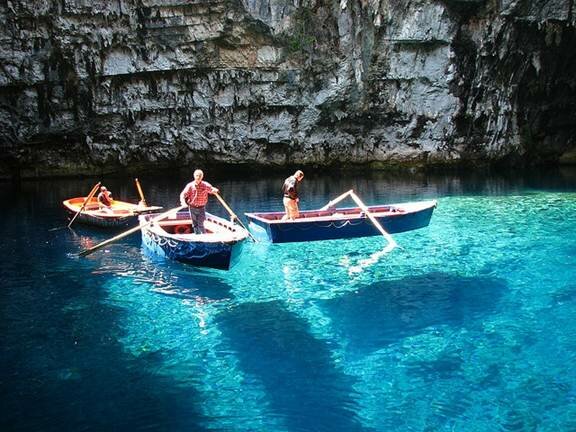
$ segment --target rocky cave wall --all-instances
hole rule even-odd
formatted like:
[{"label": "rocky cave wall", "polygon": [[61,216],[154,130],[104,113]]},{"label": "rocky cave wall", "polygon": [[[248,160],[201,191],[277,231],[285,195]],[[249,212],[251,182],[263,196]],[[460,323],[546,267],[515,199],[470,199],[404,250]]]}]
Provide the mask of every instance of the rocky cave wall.
[{"label": "rocky cave wall", "polygon": [[117,0],[0,1],[0,176],[68,175],[221,163],[243,166],[265,165],[364,166],[378,167],[497,162],[510,164],[572,162],[576,160],[574,95],[576,54],[572,48],[576,38],[572,1],[398,0]]}]

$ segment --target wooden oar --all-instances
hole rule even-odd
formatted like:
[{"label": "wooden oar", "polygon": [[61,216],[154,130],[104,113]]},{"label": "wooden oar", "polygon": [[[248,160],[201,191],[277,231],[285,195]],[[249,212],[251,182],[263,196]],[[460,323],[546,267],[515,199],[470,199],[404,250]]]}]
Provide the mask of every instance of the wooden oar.
[{"label": "wooden oar", "polygon": [[102,182],[98,182],[92,189],[88,196],[87,197],[84,201],[81,207],[72,219],[67,226],[69,228],[84,209],[87,204],[95,194],[99,188]]},{"label": "wooden oar", "polygon": [[220,193],[213,193],[223,206],[229,213],[233,220],[236,220],[241,227],[246,230],[250,238],[255,242],[257,242],[257,241],[252,235],[248,229],[244,225],[234,212],[227,204],[219,194]]},{"label": "wooden oar", "polygon": [[79,256],[86,256],[107,245],[115,241],[125,237],[135,232],[140,230],[144,227],[148,226],[169,216],[174,213],[186,208],[186,206],[181,206],[167,211],[155,217],[144,224],[139,225],[120,234],[112,238],[98,244],[88,249],[83,250],[79,254]]},{"label": "wooden oar", "polygon": [[353,193],[353,190],[352,189],[348,191],[339,196],[333,200],[329,201],[325,206],[320,209],[322,211],[327,210],[331,207],[332,207],[337,203],[341,201]]},{"label": "wooden oar", "polygon": [[391,250],[398,245],[397,244],[390,234],[385,231],[385,230],[375,217],[371,213],[368,208],[352,190],[349,192],[350,196],[357,204],[368,217],[380,233],[385,237],[389,244],[387,249]]},{"label": "wooden oar", "polygon": [[140,198],[140,203],[143,205],[141,206],[147,207],[147,204],[138,178],[135,178],[135,181],[136,185]]}]

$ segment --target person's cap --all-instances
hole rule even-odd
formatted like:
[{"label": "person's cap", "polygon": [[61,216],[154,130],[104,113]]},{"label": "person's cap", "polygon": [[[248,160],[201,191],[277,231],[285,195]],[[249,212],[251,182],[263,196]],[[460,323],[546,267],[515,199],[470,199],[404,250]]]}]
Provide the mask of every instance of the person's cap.
[{"label": "person's cap", "polygon": [[104,186],[101,186],[100,189],[101,191],[105,191],[108,189]]}]

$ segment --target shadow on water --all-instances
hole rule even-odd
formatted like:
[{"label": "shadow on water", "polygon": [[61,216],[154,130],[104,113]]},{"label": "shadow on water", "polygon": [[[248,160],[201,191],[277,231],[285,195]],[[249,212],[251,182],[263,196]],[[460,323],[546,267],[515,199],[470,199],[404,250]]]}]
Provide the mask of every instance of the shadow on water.
[{"label": "shadow on water", "polygon": [[40,258],[29,251],[20,251],[21,256],[29,256],[19,267],[25,285],[5,287],[1,295],[1,320],[2,343],[0,350],[0,367],[2,371],[0,401],[1,411],[0,430],[34,430],[51,431],[74,430],[98,431],[123,430],[205,430],[203,417],[200,412],[201,398],[193,387],[180,385],[169,378],[154,373],[169,354],[156,351],[144,352],[137,356],[127,353],[119,341],[124,331],[115,324],[127,312],[103,301],[102,287],[107,283],[107,274],[96,277],[80,265],[75,271],[62,272],[54,268],[41,277],[27,278],[36,272],[34,262]]},{"label": "shadow on water", "polygon": [[486,277],[465,277],[444,273],[431,273],[423,276],[408,277],[398,280],[380,282],[361,288],[356,291],[334,299],[318,301],[319,306],[331,318],[334,331],[348,341],[347,349],[361,355],[370,353],[402,339],[420,333],[424,329],[431,326],[465,326],[484,316],[495,312],[502,294],[506,288],[505,282],[499,279]]},{"label": "shadow on water", "polygon": [[275,417],[281,418],[289,431],[355,431],[368,430],[359,424],[354,414],[357,410],[353,395],[354,380],[340,372],[332,360],[329,346],[324,342],[316,339],[311,335],[308,323],[287,310],[281,302],[270,302],[266,303],[245,303],[221,313],[217,320],[219,326],[228,344],[232,346],[240,362],[240,368],[248,375],[252,376],[265,387],[270,409]]},{"label": "shadow on water", "polygon": [[[228,309],[233,290],[224,278],[208,277],[177,264],[140,262],[141,242],[137,234],[118,243],[95,259],[64,264],[67,252],[77,252],[81,246],[61,230],[47,235],[48,229],[68,223],[60,201],[89,192],[96,180],[103,180],[116,198],[135,202],[138,198],[132,179],[109,179],[49,180],[40,182],[0,183],[0,236],[3,240],[3,258],[0,262],[1,285],[0,294],[0,370],[0,430],[183,430],[202,431],[214,419],[204,417],[204,391],[158,370],[171,361],[171,353],[162,349],[129,353],[122,341],[126,335],[125,315],[148,308],[136,318],[146,320],[157,309],[154,300],[144,304],[137,286],[129,300],[122,289],[115,291],[116,303],[109,302],[104,287],[126,277],[128,287],[138,277],[146,289],[161,289],[163,294],[185,299],[225,300],[214,319],[225,337],[220,345],[232,348],[246,377],[265,387],[271,414],[282,418],[290,431],[302,430],[352,431],[363,429],[355,416],[354,378],[344,374],[333,359],[330,342],[314,338],[307,322],[278,303],[243,304]],[[507,285],[499,279],[438,273],[367,285],[333,300],[316,300],[352,353],[369,353],[435,326],[467,327],[496,312]],[[519,179],[506,176],[413,175],[406,178],[393,175],[347,174],[336,178],[308,172],[302,190],[303,208],[313,208],[353,187],[367,203],[464,194],[507,194],[532,188],[574,190],[576,176],[573,170],[558,176],[530,176]],[[282,208],[280,186],[290,171],[273,178],[206,178],[220,189],[235,212]],[[149,203],[174,208],[185,179],[141,179]],[[79,230],[86,242],[105,240],[110,235]],[[571,283],[555,299],[559,302],[570,302],[575,295]],[[190,368],[190,361],[184,354],[179,361],[178,370]],[[155,296],[163,306],[171,299]],[[133,329],[140,330],[138,319],[133,319]],[[174,323],[180,333],[180,319]],[[337,285],[336,276],[329,284]],[[455,367],[448,362],[444,369]]]}]

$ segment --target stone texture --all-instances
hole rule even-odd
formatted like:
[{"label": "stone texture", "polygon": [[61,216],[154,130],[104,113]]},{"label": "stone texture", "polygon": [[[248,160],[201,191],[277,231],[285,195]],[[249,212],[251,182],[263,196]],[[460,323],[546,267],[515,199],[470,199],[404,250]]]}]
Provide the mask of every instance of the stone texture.
[{"label": "stone texture", "polygon": [[536,163],[574,163],[576,39],[572,1],[415,0],[403,3],[397,0],[117,0],[0,1],[0,177],[75,174],[148,169],[216,163],[275,166],[289,164],[324,166],[426,166],[431,164]]}]

